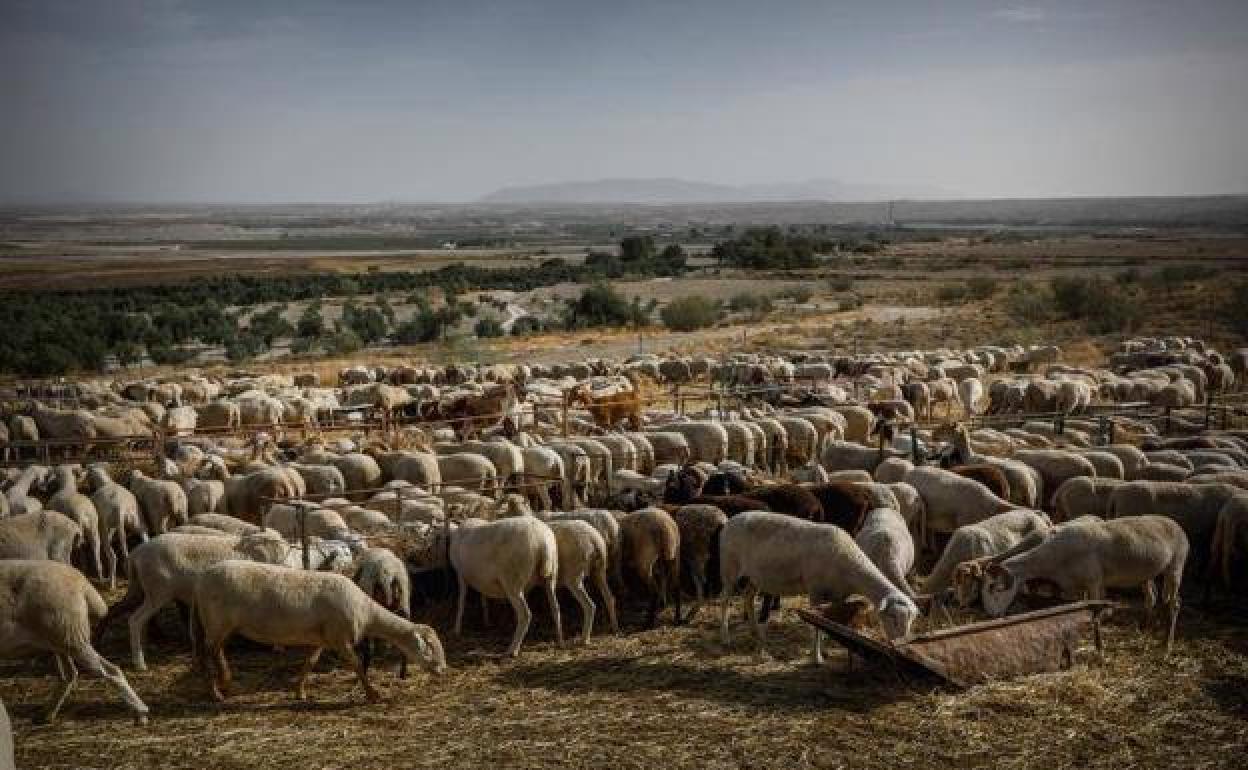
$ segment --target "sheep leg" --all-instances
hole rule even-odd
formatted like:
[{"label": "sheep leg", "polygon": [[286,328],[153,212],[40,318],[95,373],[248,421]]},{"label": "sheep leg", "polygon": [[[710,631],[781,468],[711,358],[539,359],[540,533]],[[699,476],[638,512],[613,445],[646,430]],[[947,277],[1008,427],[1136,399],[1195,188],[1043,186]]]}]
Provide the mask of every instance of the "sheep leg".
[{"label": "sheep leg", "polygon": [[824,665],[824,658],[822,649],[823,637],[822,631],[813,627],[813,633],[812,652],[813,662],[817,665]]},{"label": "sheep leg", "polygon": [[367,669],[349,644],[343,644],[338,651],[340,656],[351,666],[355,669],[358,678],[365,692],[366,699],[370,702],[376,702],[382,699],[379,692],[369,683]]},{"label": "sheep leg", "polygon": [[[107,578],[110,591],[116,589],[116,582],[118,558],[112,546],[112,537],[110,533],[105,550],[105,565],[107,569]],[[125,549],[125,539],[124,534],[119,538],[121,541],[121,547]]]},{"label": "sheep leg", "polygon": [[212,672],[212,696],[219,702],[223,702],[225,698],[224,692],[228,689],[232,680],[232,675],[224,652],[225,638],[216,641],[211,646],[212,659],[215,664],[215,672]]},{"label": "sheep leg", "polygon": [[528,630],[532,619],[532,614],[522,591],[513,589],[509,593],[507,598],[512,605],[516,617],[517,625],[506,654],[510,657],[516,657]]},{"label": "sheep leg", "polygon": [[566,588],[572,593],[582,611],[582,644],[588,644],[591,637],[596,608],[584,586],[583,578],[580,578],[566,585]]},{"label": "sheep leg", "polygon": [[[301,700],[307,700],[306,684],[311,671],[321,656],[323,648],[318,647],[313,649],[305,660],[300,672],[297,682],[296,689],[296,695]],[[367,661],[363,664],[367,667]]]},{"label": "sheep leg", "polygon": [[1177,621],[1181,605],[1180,590],[1180,582],[1182,576],[1181,572],[1167,574],[1164,578],[1163,585],[1163,598],[1167,609],[1168,631],[1166,645],[1166,654],[1169,654],[1172,649],[1177,626]]},{"label": "sheep leg", "polygon": [[135,669],[139,671],[146,671],[147,668],[143,651],[143,636],[149,622],[157,613],[165,602],[163,601],[158,604],[149,594],[145,599],[143,604],[133,612],[128,621],[132,659]]},{"label": "sheep leg", "polygon": [[732,587],[726,583],[721,593],[720,602],[720,631],[721,643],[725,645],[729,645],[731,640],[728,621],[728,615],[729,605],[733,592]]},{"label": "sheep leg", "polygon": [[765,654],[766,636],[766,621],[761,621],[757,618],[754,605],[754,601],[758,592],[757,587],[751,582],[746,586],[743,596],[747,625],[751,627],[759,647],[759,652]]},{"label": "sheep leg", "polygon": [[456,571],[458,586],[458,590],[456,616],[453,632],[456,636],[462,635],[462,623],[467,594],[467,584],[462,574],[458,570]]},{"label": "sheep leg", "polygon": [[667,589],[670,587],[674,595],[674,612],[675,622],[678,626],[683,622],[681,609],[682,595],[679,574],[679,559],[666,562],[663,571],[663,576],[665,590],[664,597],[666,598]]},{"label": "sheep leg", "polygon": [[54,658],[57,668],[60,685],[51,702],[44,716],[44,722],[50,724],[55,721],[62,706],[67,699],[70,692],[76,683],[78,675],[77,668],[70,657],[58,654]]},{"label": "sheep leg", "polygon": [[1144,614],[1141,620],[1140,627],[1141,631],[1146,631],[1151,627],[1157,602],[1157,593],[1154,581],[1151,579],[1143,584],[1142,589],[1144,597]]},{"label": "sheep leg", "polygon": [[[127,706],[135,712],[136,720],[139,724],[146,724],[148,716],[149,709],[133,690],[121,670],[88,645],[76,651],[74,655],[78,662],[87,672],[101,677],[118,689]],[[73,671],[73,662],[69,664]]]},{"label": "sheep leg", "polygon": [[595,572],[595,581],[599,592],[605,605],[612,632],[619,633],[619,627],[615,601],[609,585],[605,564]]},{"label": "sheep leg", "polygon": [[[556,594],[556,582],[552,579],[546,581],[545,587],[547,600],[553,618],[557,642],[560,646],[564,646],[564,639],[561,621],[561,616]],[[592,611],[589,618],[592,625]],[[580,590],[584,591],[583,586]]]}]

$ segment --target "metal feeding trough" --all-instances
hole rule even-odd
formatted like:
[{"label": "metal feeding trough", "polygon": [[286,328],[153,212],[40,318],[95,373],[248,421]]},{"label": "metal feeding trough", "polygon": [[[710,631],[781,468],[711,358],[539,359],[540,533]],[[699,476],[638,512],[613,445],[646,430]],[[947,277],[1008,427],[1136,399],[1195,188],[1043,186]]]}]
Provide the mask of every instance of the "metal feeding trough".
[{"label": "metal feeding trough", "polygon": [[1073,661],[1075,649],[1086,631],[1091,630],[1097,649],[1102,650],[1099,624],[1101,616],[1115,605],[1111,602],[1094,600],[1070,603],[1004,618],[969,624],[918,635],[905,642],[895,644],[876,640],[809,610],[796,610],[803,620],[826,633],[853,653],[867,660],[887,662],[904,676],[918,678],[933,676],[959,687],[1035,673],[1057,671],[1069,667]]}]

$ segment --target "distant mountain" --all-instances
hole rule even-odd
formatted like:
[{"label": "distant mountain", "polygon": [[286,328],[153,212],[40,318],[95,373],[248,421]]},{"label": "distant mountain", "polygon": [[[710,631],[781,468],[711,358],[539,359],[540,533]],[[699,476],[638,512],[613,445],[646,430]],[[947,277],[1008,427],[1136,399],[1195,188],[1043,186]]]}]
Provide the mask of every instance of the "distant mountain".
[{"label": "distant mountain", "polygon": [[479,199],[483,203],[611,203],[666,204],[807,201],[867,202],[898,199],[943,199],[955,196],[950,191],[930,186],[908,186],[847,183],[832,179],[814,179],[798,182],[734,186],[673,178],[609,179],[504,187]]}]

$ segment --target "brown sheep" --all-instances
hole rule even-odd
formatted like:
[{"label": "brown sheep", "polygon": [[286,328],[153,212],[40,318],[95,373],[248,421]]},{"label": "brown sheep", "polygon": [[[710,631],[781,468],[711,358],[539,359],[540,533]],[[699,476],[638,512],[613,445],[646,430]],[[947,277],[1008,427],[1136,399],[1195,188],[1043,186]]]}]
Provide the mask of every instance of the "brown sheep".
[{"label": "brown sheep", "polygon": [[1010,500],[1010,485],[1008,479],[1000,468],[989,464],[968,465],[954,466],[949,469],[954,473],[981,483],[998,497],[1004,500]]},{"label": "brown sheep", "polygon": [[807,485],[806,489],[818,499],[822,509],[822,516],[817,521],[836,525],[854,536],[861,528],[867,514],[872,507],[872,502],[869,494],[852,482],[829,482],[822,484]]},{"label": "brown sheep", "polygon": [[679,625],[681,618],[679,575],[680,571],[680,531],[678,525],[666,511],[656,508],[649,508],[621,515],[619,519],[624,563],[637,577],[650,595],[647,628],[655,628],[660,603],[666,600],[669,590],[675,594],[675,620]]},{"label": "brown sheep", "polygon": [[670,514],[677,525],[680,533],[680,549],[682,570],[687,570],[695,588],[695,603],[686,620],[692,619],[698,612],[706,594],[708,576],[718,577],[719,534],[728,518],[722,511],[712,505],[684,505]]}]

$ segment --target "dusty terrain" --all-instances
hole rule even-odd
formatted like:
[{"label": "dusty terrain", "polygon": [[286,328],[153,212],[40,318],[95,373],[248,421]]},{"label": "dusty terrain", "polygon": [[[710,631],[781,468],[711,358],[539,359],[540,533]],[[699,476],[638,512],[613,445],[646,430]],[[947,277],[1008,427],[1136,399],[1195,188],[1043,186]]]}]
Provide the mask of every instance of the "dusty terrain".
[{"label": "dusty terrain", "polygon": [[[809,628],[788,612],[773,622],[769,657],[760,656],[738,621],[731,647],[721,647],[711,607],[688,627],[640,631],[640,615],[626,614],[623,636],[597,635],[588,647],[557,648],[542,600],[535,599],[535,628],[518,660],[499,659],[512,619],[503,607],[493,612],[494,630],[472,626],[462,640],[447,639],[451,671],[439,679],[415,672],[407,682],[394,677],[392,662],[383,663],[374,678],[386,702],[366,705],[351,673],[325,662],[311,680],[309,702],[300,704],[291,693],[299,658],[235,642],[229,654],[236,676],[233,694],[224,707],[209,702],[203,680],[190,673],[184,641],[158,644],[147,673],[126,672],[154,713],[150,727],[133,727],[112,692],[98,680],[81,680],[56,727],[31,724],[52,689],[50,666],[0,663],[0,694],[13,712],[21,768],[510,767],[867,767],[871,768],[1012,767],[1021,768],[1236,767],[1248,746],[1248,632],[1243,607],[1209,612],[1186,605],[1180,625],[1182,640],[1166,659],[1156,637],[1139,633],[1136,612],[1124,611],[1108,626],[1105,662],[1086,648],[1073,669],[959,691],[923,683],[905,684],[887,671],[846,670],[845,654],[835,651],[822,669],[808,662]],[[120,626],[109,633],[103,652],[116,662],[127,660],[125,634]],[[448,609],[441,607],[421,614],[447,637]],[[166,634],[181,640],[176,614],[169,610],[161,619]],[[575,608],[565,607],[565,627],[577,622]]]}]

